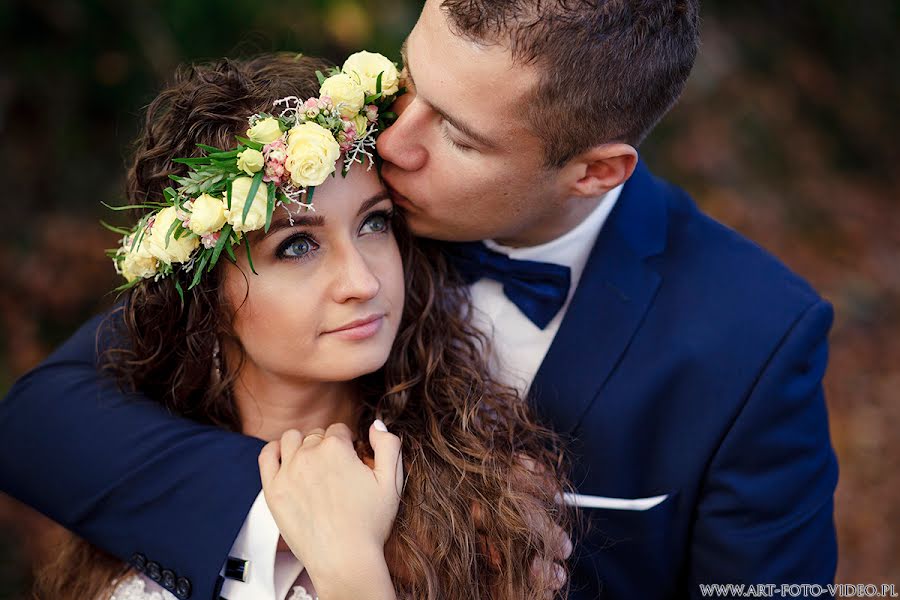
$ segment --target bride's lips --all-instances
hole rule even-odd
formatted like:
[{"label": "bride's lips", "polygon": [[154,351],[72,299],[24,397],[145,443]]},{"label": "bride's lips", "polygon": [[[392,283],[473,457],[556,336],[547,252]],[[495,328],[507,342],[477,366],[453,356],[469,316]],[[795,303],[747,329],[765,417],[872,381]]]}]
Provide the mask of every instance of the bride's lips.
[{"label": "bride's lips", "polygon": [[373,336],[379,332],[383,324],[386,315],[382,313],[373,315],[350,322],[335,329],[323,332],[324,334],[331,335],[335,335],[348,340],[361,340],[369,338]]}]

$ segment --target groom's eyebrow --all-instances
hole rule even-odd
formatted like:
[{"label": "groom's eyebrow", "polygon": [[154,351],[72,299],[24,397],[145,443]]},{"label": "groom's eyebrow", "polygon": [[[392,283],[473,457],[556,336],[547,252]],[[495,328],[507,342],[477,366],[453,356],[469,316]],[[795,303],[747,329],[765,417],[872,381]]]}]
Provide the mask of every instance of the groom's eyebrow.
[{"label": "groom's eyebrow", "polygon": [[[480,145],[489,148],[494,148],[495,144],[465,124],[462,120],[455,118],[446,111],[437,106],[430,100],[423,98],[421,99],[427,104],[446,121],[452,125],[457,130]],[[416,88],[415,79],[412,72],[408,58],[407,51],[407,44],[408,40],[405,40],[401,47],[401,57],[406,70],[407,76],[414,89]]]}]

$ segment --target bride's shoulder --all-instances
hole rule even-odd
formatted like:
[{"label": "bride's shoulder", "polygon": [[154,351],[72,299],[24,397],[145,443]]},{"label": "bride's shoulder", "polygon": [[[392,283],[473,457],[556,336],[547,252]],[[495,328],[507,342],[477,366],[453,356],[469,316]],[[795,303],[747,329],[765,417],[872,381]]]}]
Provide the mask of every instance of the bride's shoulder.
[{"label": "bride's shoulder", "polygon": [[114,585],[110,595],[100,600],[178,600],[175,596],[145,576],[135,573],[133,573],[118,581]]}]

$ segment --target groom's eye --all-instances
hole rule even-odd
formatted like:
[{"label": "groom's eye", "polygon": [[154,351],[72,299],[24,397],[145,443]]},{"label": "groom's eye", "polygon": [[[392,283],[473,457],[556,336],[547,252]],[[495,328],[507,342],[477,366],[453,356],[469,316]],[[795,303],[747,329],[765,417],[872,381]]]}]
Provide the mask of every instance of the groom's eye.
[{"label": "groom's eye", "polygon": [[453,147],[458,150],[463,151],[470,151],[474,150],[472,147],[462,144],[454,140],[450,135],[446,128],[447,127],[442,127],[442,134],[445,140]]}]

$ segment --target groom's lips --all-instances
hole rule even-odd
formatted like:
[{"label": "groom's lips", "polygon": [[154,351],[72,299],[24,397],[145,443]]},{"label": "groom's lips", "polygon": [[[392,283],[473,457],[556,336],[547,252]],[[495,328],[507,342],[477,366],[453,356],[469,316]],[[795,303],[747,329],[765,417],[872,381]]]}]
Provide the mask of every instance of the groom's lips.
[{"label": "groom's lips", "polygon": [[414,206],[411,200],[405,196],[401,194],[394,188],[388,184],[385,184],[393,202],[397,205],[404,209],[408,209]]}]

